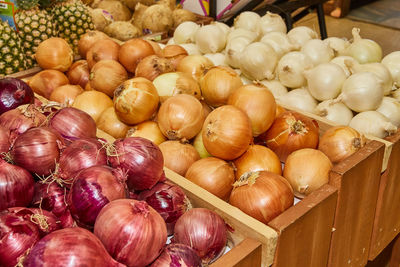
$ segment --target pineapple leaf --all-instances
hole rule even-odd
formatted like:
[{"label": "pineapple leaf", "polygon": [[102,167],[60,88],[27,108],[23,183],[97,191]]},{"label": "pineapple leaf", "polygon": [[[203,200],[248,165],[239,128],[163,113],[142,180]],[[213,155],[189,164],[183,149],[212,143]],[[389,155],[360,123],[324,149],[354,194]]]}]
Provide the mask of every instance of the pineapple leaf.
[{"label": "pineapple leaf", "polygon": [[39,4],[39,0],[16,0],[16,3],[19,9],[28,10],[30,10],[38,6]]}]

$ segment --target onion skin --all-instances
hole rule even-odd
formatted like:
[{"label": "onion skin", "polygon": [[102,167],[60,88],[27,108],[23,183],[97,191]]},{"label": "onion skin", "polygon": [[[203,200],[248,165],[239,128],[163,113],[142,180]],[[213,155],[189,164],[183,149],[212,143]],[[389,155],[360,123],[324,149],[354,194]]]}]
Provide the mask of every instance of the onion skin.
[{"label": "onion skin", "polygon": [[156,54],[151,44],[144,40],[139,38],[134,38],[125,42],[121,47],[119,51],[118,60],[130,73],[135,73],[136,68],[138,63],[144,58],[151,55]]},{"label": "onion skin", "polygon": [[9,77],[5,78],[0,78],[0,93],[1,91],[0,100],[0,114],[24,104],[32,104],[34,100],[34,94],[32,88],[26,83],[22,80],[16,78]]},{"label": "onion skin", "polygon": [[89,229],[93,227],[97,216],[102,208],[111,201],[127,197],[127,190],[124,182],[126,178],[121,170],[113,169],[109,166],[94,166],[84,169],[77,174],[67,196],[67,202],[73,218],[81,225]]},{"label": "onion skin", "polygon": [[279,159],[284,163],[289,154],[299,149],[306,148],[317,148],[319,139],[319,127],[317,121],[309,118],[299,113],[291,111],[286,111],[277,117],[265,135],[265,142],[268,147],[278,155]]},{"label": "onion skin", "polygon": [[162,56],[170,61],[174,69],[176,69],[180,62],[184,57],[188,56],[188,53],[182,46],[178,45],[168,45],[164,47],[162,51]]},{"label": "onion skin", "polygon": [[150,121],[146,121],[136,125],[128,130],[126,137],[140,137],[145,138],[151,141],[157,145],[159,145],[167,140],[166,138],[161,131],[157,123],[158,122]]},{"label": "onion skin", "polygon": [[194,267],[201,267],[201,258],[197,255],[196,251],[189,246],[184,244],[175,243],[171,243],[166,246],[164,250],[161,254],[150,266],[151,267],[179,266]]},{"label": "onion skin", "polygon": [[26,170],[22,168],[8,163],[4,160],[0,158],[0,211],[10,207],[21,206],[28,206],[32,200],[34,192],[34,180],[31,174]]},{"label": "onion skin", "polygon": [[69,45],[67,41],[62,38],[54,37],[45,40],[40,43],[35,54],[35,58],[37,62],[42,69],[48,69],[57,70],[63,72],[67,71],[72,64],[73,60],[73,51]]},{"label": "onion skin", "polygon": [[55,130],[47,127],[36,127],[29,130],[17,137],[11,150],[11,156],[16,165],[21,167],[40,176],[48,176],[54,171],[60,155],[60,150],[65,146],[63,140]]},{"label": "onion skin", "polygon": [[86,60],[77,60],[72,64],[67,73],[67,77],[71,85],[80,85],[84,89],[89,80],[89,75],[90,73],[88,64]]},{"label": "onion skin", "polygon": [[79,53],[82,58],[86,58],[87,51],[88,51],[91,46],[100,40],[104,39],[108,39],[109,37],[108,35],[101,31],[93,30],[95,31],[89,31],[82,35],[79,40],[78,43],[78,49]]},{"label": "onion skin", "polygon": [[184,72],[190,74],[195,80],[199,81],[204,71],[214,66],[214,65],[210,59],[201,55],[189,55],[185,57],[179,62],[179,63],[177,67],[177,71],[182,72]]},{"label": "onion skin", "polygon": [[171,182],[166,181],[157,183],[152,189],[148,190],[141,191],[138,195],[136,199],[139,200],[144,200],[162,216],[166,224],[167,230],[167,235],[172,235],[174,230],[175,223],[187,210],[190,204],[188,199],[182,189],[178,186],[171,183]]},{"label": "onion skin", "polygon": [[71,106],[73,103],[75,98],[84,91],[80,85],[74,85],[68,84],[56,88],[53,90],[49,98],[50,101],[54,101],[59,103],[64,106]]},{"label": "onion skin", "polygon": [[97,91],[93,90],[91,91],[86,91],[82,93],[76,97],[72,106],[86,112],[87,113],[96,121],[98,120],[102,112],[109,107],[113,106],[113,102],[111,98],[109,97],[104,93]]},{"label": "onion skin", "polygon": [[125,137],[129,129],[129,126],[121,121],[119,119],[117,115],[113,106],[111,106],[104,110],[100,115],[100,116],[97,121],[97,128],[102,130],[115,138],[121,138]]},{"label": "onion skin", "polygon": [[87,230],[78,227],[74,228],[68,228],[55,231],[41,239],[32,249],[22,264],[26,267],[43,266],[43,267],[58,266],[80,266],[95,267],[99,266],[120,267],[126,266],[113,260],[97,237]]},{"label": "onion skin", "polygon": [[28,83],[29,85],[35,93],[48,99],[50,98],[50,96],[54,89],[63,85],[69,84],[69,80],[65,74],[57,70],[43,70],[31,77]]},{"label": "onion skin", "polygon": [[181,216],[175,224],[173,242],[185,244],[191,246],[197,253],[202,260],[202,263],[207,264],[214,259],[219,256],[225,247],[227,240],[227,229],[224,221],[216,212],[203,208],[193,208]]},{"label": "onion skin", "polygon": [[165,223],[162,217],[150,206],[146,202],[129,199],[119,199],[111,202],[102,209],[96,220],[94,228],[94,233],[102,242],[112,257],[118,261],[131,267],[140,266],[145,266],[149,264],[158,257],[165,245],[167,238],[167,231]]},{"label": "onion skin", "polygon": [[108,155],[108,159],[112,167],[116,168],[120,168],[128,174],[127,183],[129,189],[140,190],[150,189],[160,180],[163,174],[163,168],[164,162],[162,153],[158,146],[153,143],[149,140],[139,137],[126,137],[128,138],[118,139],[113,143],[115,150],[115,154]]},{"label": "onion skin", "polygon": [[120,49],[120,45],[114,41],[108,38],[104,39],[99,40],[91,46],[87,52],[86,57],[90,71],[94,66],[95,64],[102,60],[113,60],[118,61],[118,54]]},{"label": "onion skin", "polygon": [[281,176],[271,172],[265,171],[258,171],[256,172],[250,172],[246,175],[243,175],[239,181],[235,184],[230,197],[229,203],[234,206],[237,207],[245,213],[266,224],[274,218],[293,205],[294,201],[294,197],[293,190],[288,181]]},{"label": "onion skin", "polygon": [[138,64],[135,71],[135,76],[138,77],[143,77],[151,81],[152,81],[158,76],[164,73],[166,73],[174,71],[175,69],[171,62],[167,59],[156,55],[150,55],[141,60]]},{"label": "onion skin", "polygon": [[[0,125],[0,155],[2,155],[1,153],[6,153],[9,151],[10,147],[10,132],[5,127],[1,126]],[[0,157],[1,159],[1,156]]]}]

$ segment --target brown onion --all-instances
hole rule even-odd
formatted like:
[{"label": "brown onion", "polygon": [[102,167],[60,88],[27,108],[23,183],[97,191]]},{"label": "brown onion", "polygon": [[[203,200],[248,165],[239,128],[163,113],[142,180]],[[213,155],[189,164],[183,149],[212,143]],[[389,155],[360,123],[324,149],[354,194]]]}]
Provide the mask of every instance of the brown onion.
[{"label": "brown onion", "polygon": [[195,80],[199,81],[201,76],[202,76],[204,71],[214,66],[213,62],[211,60],[204,56],[200,55],[189,55],[185,57],[179,62],[179,63],[177,67],[177,71],[184,72],[189,74],[192,75]]},{"label": "brown onion", "polygon": [[277,117],[282,113],[286,111],[287,110],[280,105],[276,104],[276,108],[275,117]]},{"label": "brown onion", "polygon": [[251,145],[247,151],[242,155],[234,161],[234,166],[235,164],[236,171],[235,175],[237,180],[244,174],[248,172],[263,171],[269,171],[277,174],[282,176],[282,170],[281,163],[277,155],[270,149],[266,147],[259,145]]},{"label": "brown onion", "polygon": [[89,80],[89,68],[88,64],[86,60],[77,60],[72,64],[67,73],[67,76],[69,80],[70,84],[76,85],[80,85],[84,89]]},{"label": "brown onion", "polygon": [[69,84],[69,80],[65,74],[57,70],[43,70],[33,76],[28,82],[29,85],[35,93],[48,99],[53,91],[55,89],[60,86],[64,85]]},{"label": "brown onion", "polygon": [[146,121],[136,125],[129,129],[126,135],[126,137],[140,137],[145,138],[151,141],[157,145],[159,145],[168,139],[162,134],[157,122],[151,121]]},{"label": "brown onion", "polygon": [[150,119],[157,109],[159,102],[159,97],[157,91],[152,82],[145,78],[139,77],[135,77],[124,82],[115,90],[113,102],[116,114],[121,121],[127,124],[136,124]]},{"label": "brown onion", "polygon": [[84,92],[84,91],[80,85],[76,85],[66,84],[68,85],[63,85],[54,89],[50,95],[49,100],[57,102],[63,105],[68,106],[72,105],[76,97],[80,94]]},{"label": "brown onion", "polygon": [[228,201],[231,192],[235,181],[235,176],[233,167],[224,160],[213,157],[208,157],[199,160],[193,163],[186,172],[185,177],[192,182],[205,189],[211,193],[224,200],[224,201]]},{"label": "brown onion", "polygon": [[190,144],[186,143],[186,144],[179,141],[167,141],[160,144],[159,147],[163,154],[164,160],[164,166],[181,175],[184,176],[191,165],[196,161],[200,159],[200,157],[196,149]]},{"label": "brown onion", "polygon": [[82,58],[86,58],[86,56],[87,52],[92,45],[96,43],[100,40],[107,39],[110,37],[103,32],[94,30],[95,31],[89,31],[82,35],[79,40],[78,44],[78,48],[79,54]]},{"label": "brown onion", "polygon": [[102,92],[106,94],[111,98],[114,96],[114,92],[118,86],[128,79],[128,74],[124,67],[118,62],[114,60],[99,60],[93,67],[90,72],[90,81],[89,81],[91,89],[96,90]]},{"label": "brown onion", "polygon": [[135,72],[135,76],[138,77],[143,77],[151,81],[152,81],[158,76],[164,73],[166,73],[174,71],[175,69],[169,60],[165,58],[157,56],[158,55],[151,55],[142,59],[137,65]]},{"label": "brown onion", "polygon": [[97,121],[97,127],[115,138],[121,138],[125,137],[129,129],[128,125],[119,120],[118,116],[116,114],[113,106],[111,106],[104,110],[100,115],[100,116]]},{"label": "brown onion", "polygon": [[38,45],[36,53],[35,58],[40,67],[44,69],[50,69],[57,70],[63,72],[67,71],[71,65],[73,61],[73,51],[66,40],[56,37],[52,37],[43,41]]},{"label": "brown onion", "polygon": [[187,51],[181,46],[179,45],[168,45],[164,47],[162,51],[162,56],[171,61],[172,66],[176,69],[182,59],[188,55]]},{"label": "brown onion", "polygon": [[243,175],[234,185],[230,198],[229,203],[243,211],[243,212],[264,223],[267,223],[293,205],[294,201],[294,197],[293,190],[287,180],[278,174],[266,171],[258,171],[254,172],[250,172],[246,175]]},{"label": "brown onion", "polygon": [[155,53],[155,55],[162,57],[163,56],[162,52],[162,48],[160,47],[159,43],[155,42],[156,41],[146,40],[150,45],[151,43],[151,47],[152,46]]},{"label": "brown onion", "polygon": [[72,107],[74,107],[86,112],[87,113],[96,121],[98,120],[102,112],[109,107],[113,106],[113,102],[111,98],[105,94],[101,92],[93,90],[91,91],[86,91],[77,96],[74,101]]},{"label": "brown onion", "polygon": [[204,72],[199,81],[200,86],[202,94],[206,103],[211,106],[216,107],[224,105],[228,103],[228,97],[240,87],[243,85],[242,81],[239,75],[232,68],[225,66],[216,66],[212,67]]},{"label": "brown onion", "polygon": [[154,87],[155,86],[160,97],[160,101],[163,102],[170,97],[174,95],[181,94],[187,94],[195,96],[199,101],[201,98],[201,93],[200,88],[196,80],[189,74],[182,72],[172,72],[168,73],[162,74],[153,80]]},{"label": "brown onion", "polygon": [[174,265],[177,261],[184,266],[191,267],[201,267],[201,260],[194,249],[193,249],[188,245],[176,243],[171,243],[166,246],[164,250],[161,254],[149,267],[161,267]]},{"label": "brown onion", "polygon": [[91,70],[96,63],[102,60],[113,60],[118,61],[118,57],[120,46],[119,44],[114,41],[110,39],[102,39],[97,41],[91,46],[87,52],[86,57],[87,62],[90,70]]},{"label": "brown onion", "polygon": [[122,45],[120,49],[118,59],[121,64],[131,73],[135,73],[136,68],[138,63],[144,58],[150,55],[155,54],[154,50],[151,44],[144,40],[139,38],[134,38],[129,40]]},{"label": "brown onion", "polygon": [[229,96],[228,103],[229,105],[233,105],[237,107],[246,113],[250,119],[252,127],[253,136],[257,136],[269,129],[275,119],[276,108],[276,104],[275,99],[271,92],[265,87],[260,84],[249,84],[240,87],[236,90]]},{"label": "brown onion", "polygon": [[329,174],[332,167],[332,164],[328,157],[320,150],[308,148],[304,148],[293,152],[286,159],[283,175],[289,182],[294,190],[294,194],[299,198],[302,198],[308,195],[329,181]]},{"label": "brown onion", "polygon": [[317,148],[319,139],[319,127],[317,121],[309,118],[297,112],[290,111],[286,111],[276,118],[272,125],[266,133],[265,136],[265,142],[268,147],[276,153],[282,162],[284,162],[289,154],[301,148]]},{"label": "brown onion", "polygon": [[172,140],[181,139],[189,140],[197,135],[201,130],[204,120],[202,106],[199,100],[193,96],[184,94],[178,94],[167,99],[160,107],[157,115],[157,119],[160,129],[167,138]]},{"label": "brown onion", "polygon": [[366,141],[364,135],[360,133],[354,129],[348,126],[334,126],[336,127],[329,128],[320,138],[318,149],[325,153],[331,161],[333,163],[337,163],[343,160],[351,155],[357,151],[365,145]]},{"label": "brown onion", "polygon": [[165,245],[167,238],[167,232],[166,225],[162,217],[150,206],[146,202],[129,199],[121,199],[110,202],[102,209],[96,220],[94,228],[94,233],[102,242],[113,258],[120,262],[129,266],[145,266],[149,264],[158,257]]},{"label": "brown onion", "polygon": [[252,133],[250,120],[244,112],[232,105],[225,105],[213,110],[207,117],[204,123],[202,133],[203,143],[207,151],[214,156],[226,160],[232,160],[243,154],[248,148],[252,140]]}]

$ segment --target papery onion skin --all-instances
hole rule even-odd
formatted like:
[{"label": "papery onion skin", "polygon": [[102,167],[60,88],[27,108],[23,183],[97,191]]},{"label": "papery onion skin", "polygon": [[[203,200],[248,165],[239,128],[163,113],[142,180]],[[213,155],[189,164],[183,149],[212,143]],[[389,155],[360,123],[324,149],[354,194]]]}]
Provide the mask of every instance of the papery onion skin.
[{"label": "papery onion skin", "polygon": [[111,106],[104,110],[100,115],[96,123],[98,129],[100,129],[109,134],[115,138],[121,138],[125,137],[129,129],[129,126],[121,121],[119,119],[115,112],[115,110],[113,106]]},{"label": "papery onion skin", "polygon": [[50,117],[49,126],[54,129],[66,140],[73,141],[82,138],[96,138],[96,123],[90,115],[85,112],[73,107],[67,107],[59,110]]},{"label": "papery onion skin", "polygon": [[11,156],[16,165],[21,167],[40,176],[48,176],[54,171],[60,155],[60,150],[65,146],[62,137],[54,130],[48,127],[36,127],[29,130],[17,137],[11,150]]},{"label": "papery onion skin", "polygon": [[62,38],[56,37],[52,37],[45,40],[40,43],[35,54],[35,58],[41,68],[46,69],[50,69],[57,70],[63,72],[67,71],[71,65],[73,61],[73,51],[69,45],[67,41]]},{"label": "papery onion skin", "polygon": [[208,157],[199,160],[193,163],[188,169],[185,175],[185,178],[205,189],[216,196],[224,200],[224,201],[228,201],[232,188],[232,186],[235,181],[235,175],[233,166],[227,162],[221,159],[214,157]]},{"label": "papery onion skin", "polygon": [[139,266],[144,266],[149,264],[158,257],[165,245],[167,238],[167,231],[165,223],[162,217],[150,206],[146,202],[129,199],[119,199],[111,202],[102,209],[96,220],[94,228],[94,233],[103,243],[107,250],[113,258],[122,263],[132,267]]},{"label": "papery onion skin", "polygon": [[96,121],[98,120],[102,112],[109,107],[113,106],[113,102],[111,98],[109,97],[104,93],[97,91],[93,90],[91,91],[86,91],[82,93],[76,97],[72,106],[86,112],[87,113]]},{"label": "papery onion skin", "polygon": [[171,243],[166,246],[164,250],[161,254],[150,266],[151,267],[179,266],[192,267],[201,267],[201,260],[194,249],[193,249],[188,245],[177,243]]},{"label": "papery onion skin", "polygon": [[88,51],[90,47],[98,41],[100,40],[109,38],[109,36],[103,32],[101,31],[93,30],[95,31],[89,31],[82,35],[79,40],[78,45],[78,47],[79,53],[82,58],[86,58],[87,51]]},{"label": "papery onion skin", "polygon": [[162,143],[168,139],[163,135],[163,134],[160,129],[157,122],[153,121],[146,121],[136,125],[128,130],[126,137],[140,137],[145,138],[151,141],[157,145],[159,145]]},{"label": "papery onion skin", "polygon": [[193,208],[181,216],[175,224],[173,242],[185,244],[191,246],[197,253],[202,260],[202,262],[206,264],[218,257],[225,247],[227,240],[227,229],[224,221],[216,212],[203,208]]},{"label": "papery onion skin", "polygon": [[11,164],[0,158],[0,211],[10,207],[21,206],[28,206],[32,200],[34,192],[34,180],[31,174],[26,170],[20,167]]},{"label": "papery onion skin", "polygon": [[156,54],[151,44],[144,40],[139,38],[133,38],[133,39],[126,41],[121,47],[119,51],[118,60],[130,73],[135,73],[136,68],[138,63],[144,58],[150,55]]},{"label": "papery onion skin", "polygon": [[135,76],[138,77],[143,77],[151,81],[152,81],[158,76],[164,73],[166,73],[174,71],[175,69],[171,62],[167,59],[156,55],[151,55],[142,59],[138,64],[135,71]]},{"label": "papery onion skin", "polygon": [[45,267],[56,266],[80,266],[95,267],[99,266],[120,267],[126,266],[113,260],[106,250],[101,242],[97,237],[87,230],[77,227],[75,228],[67,228],[55,231],[44,237],[36,244],[23,262],[23,265],[27,267],[41,266]]},{"label": "papery onion skin", "polygon": [[205,148],[203,142],[202,136],[202,132],[201,132],[194,138],[193,143],[193,145],[199,154],[200,156],[200,158],[204,158],[209,157],[211,156]]},{"label": "papery onion skin", "polygon": [[299,113],[291,111],[286,111],[276,118],[270,129],[266,133],[265,142],[268,147],[278,155],[279,159],[284,163],[289,154],[296,150],[303,148],[317,148],[319,139],[319,127],[317,121],[309,118]]},{"label": "papery onion skin", "polygon": [[242,176],[240,180],[235,184],[230,197],[229,203],[256,219],[266,224],[274,218],[293,205],[294,201],[294,197],[293,190],[287,180],[281,176],[271,172],[265,171],[259,171],[255,172],[250,172]]},{"label": "papery onion skin", "polygon": [[193,163],[200,159],[200,156],[195,148],[190,144],[186,143],[186,144],[179,141],[167,141],[160,144],[159,147],[163,154],[164,162],[164,166],[168,168],[182,176],[184,176],[186,172],[190,167]]},{"label": "papery onion skin", "polygon": [[318,149],[325,153],[333,164],[337,163],[343,160],[353,154],[365,145],[366,141],[364,135],[360,133],[354,129],[348,126],[335,126],[328,129],[320,138]]},{"label": "papery onion skin", "polygon": [[55,88],[69,83],[69,81],[67,77],[64,73],[57,70],[42,70],[29,79],[28,85],[29,83],[29,85],[35,93],[40,95],[48,99]]},{"label": "papery onion skin", "polygon": [[168,236],[173,234],[175,224],[179,217],[187,211],[190,205],[190,203],[183,190],[178,186],[171,183],[171,182],[166,181],[157,183],[152,189],[148,190],[141,191],[138,195],[136,199],[145,201],[159,213],[163,218],[166,223]]},{"label": "papery onion skin", "polygon": [[88,64],[86,60],[77,60],[72,64],[67,73],[68,81],[69,79],[70,84],[76,85],[80,85],[84,89],[89,80],[89,75],[90,73]]},{"label": "papery onion skin", "polygon": [[49,98],[50,101],[54,101],[59,103],[64,106],[71,106],[73,103],[76,97],[84,91],[80,85],[74,85],[68,84],[56,88],[53,90]]},{"label": "papery onion skin", "polygon": [[93,68],[95,64],[102,60],[113,60],[118,61],[118,56],[120,48],[120,45],[113,40],[107,38],[105,39],[101,39],[99,40],[90,47],[86,54],[86,59],[90,70],[91,69]]},{"label": "papery onion skin", "polygon": [[162,178],[164,161],[162,153],[158,146],[149,140],[139,137],[128,137],[121,139],[117,139],[113,144],[116,152],[108,155],[108,159],[112,167],[116,168],[120,168],[128,174],[127,183],[129,189],[140,190],[150,189]]},{"label": "papery onion skin", "polygon": [[39,230],[37,226],[32,222],[26,220],[20,216],[7,211],[0,212],[0,265],[6,267],[12,267],[16,266],[20,259],[40,238]]},{"label": "papery onion skin", "polygon": [[93,227],[97,216],[103,207],[110,202],[116,199],[127,198],[127,192],[125,182],[126,178],[121,170],[110,168],[112,167],[99,165],[84,169],[77,174],[69,191],[67,197],[67,202],[73,218],[82,226],[89,229]]},{"label": "papery onion skin", "polygon": [[0,114],[24,104],[32,104],[34,100],[34,94],[32,88],[26,83],[22,80],[17,78],[7,77],[0,79],[0,93],[1,91],[0,100],[1,98],[0,105]]},{"label": "papery onion skin", "polygon": [[178,45],[168,45],[164,47],[162,51],[162,56],[170,61],[171,65],[175,70],[181,60],[188,55],[188,53],[182,46]]},{"label": "papery onion skin", "polygon": [[252,133],[250,120],[244,112],[232,105],[225,105],[213,110],[207,117],[203,125],[202,136],[204,146],[209,153],[214,156],[226,160],[231,160],[237,158],[246,151],[252,140]]},{"label": "papery onion skin", "polygon": [[195,80],[199,81],[200,78],[205,70],[212,67],[214,65],[210,59],[201,55],[191,55],[184,57],[180,62],[177,67],[177,71],[182,72],[184,72],[192,75]]}]

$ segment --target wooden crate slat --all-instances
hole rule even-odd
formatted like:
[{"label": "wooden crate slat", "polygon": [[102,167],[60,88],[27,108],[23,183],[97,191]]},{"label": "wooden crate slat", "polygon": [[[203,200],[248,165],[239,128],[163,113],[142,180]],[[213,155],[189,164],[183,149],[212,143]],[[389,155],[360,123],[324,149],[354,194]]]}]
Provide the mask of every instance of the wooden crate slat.
[{"label": "wooden crate slat", "polygon": [[337,191],[333,186],[326,184],[321,189],[314,192],[294,206],[289,209],[271,221],[268,225],[280,232],[273,266],[280,267],[303,266],[326,266],[328,260],[328,256],[331,237],[331,231],[334,219],[334,215],[337,199]]}]

